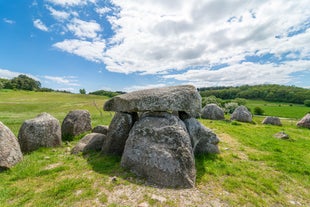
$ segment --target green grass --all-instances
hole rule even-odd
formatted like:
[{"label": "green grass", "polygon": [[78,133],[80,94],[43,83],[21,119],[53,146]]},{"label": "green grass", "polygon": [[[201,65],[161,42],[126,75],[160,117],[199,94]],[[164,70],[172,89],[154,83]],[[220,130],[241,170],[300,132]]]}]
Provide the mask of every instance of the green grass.
[{"label": "green grass", "polygon": [[[0,173],[0,206],[136,206],[141,203],[146,203],[150,206],[203,206],[207,204],[217,206],[221,204],[232,206],[310,206],[310,129],[296,128],[296,119],[302,117],[309,108],[298,105],[267,103],[258,101],[247,101],[250,106],[262,106],[266,113],[273,107],[287,110],[271,110],[274,116],[293,118],[288,120],[282,119],[283,126],[262,125],[261,122],[264,117],[254,117],[254,124],[243,123],[239,122],[198,120],[211,129],[219,136],[221,141],[219,145],[222,154],[200,156],[196,158],[196,167],[197,171],[196,188],[187,190],[162,189],[153,187],[143,180],[126,171],[120,167],[120,157],[103,156],[99,154],[91,154],[84,157],[80,155],[76,156],[69,153],[70,149],[77,143],[77,139],[57,148],[42,148],[24,156],[24,159],[10,170]],[[47,112],[58,118],[60,122],[70,110],[79,109],[86,109],[90,111],[92,118],[93,126],[100,124],[109,124],[113,115],[108,112],[100,112],[93,104],[94,100],[101,109],[106,97],[73,94],[53,93],[42,93],[18,91],[0,91],[0,120],[10,128],[17,135],[19,128],[24,120],[32,118],[42,112]],[[279,140],[272,136],[279,131],[283,131],[290,135],[291,139],[287,140]],[[152,199],[152,194],[163,197],[167,200],[162,203],[157,200]]]},{"label": "green grass", "polygon": [[87,110],[91,113],[92,119],[92,125],[95,126],[101,124],[108,125],[112,118],[113,114],[108,112],[104,112],[102,108],[105,100],[108,98],[106,97],[91,95],[73,94],[50,92],[15,91],[9,90],[0,90],[0,119],[5,125],[9,126],[16,136],[22,122],[25,120],[33,118],[42,112],[46,112],[50,114],[56,118],[61,122],[70,110],[83,109]]},{"label": "green grass", "polygon": [[263,101],[255,100],[247,100],[246,106],[247,105],[251,110],[253,114],[253,112],[255,107],[259,107],[263,109],[264,111],[264,115],[269,116],[275,116],[289,118],[296,119],[300,119],[308,113],[310,113],[310,107],[306,107],[305,105],[300,104],[280,103],[275,103]]}]

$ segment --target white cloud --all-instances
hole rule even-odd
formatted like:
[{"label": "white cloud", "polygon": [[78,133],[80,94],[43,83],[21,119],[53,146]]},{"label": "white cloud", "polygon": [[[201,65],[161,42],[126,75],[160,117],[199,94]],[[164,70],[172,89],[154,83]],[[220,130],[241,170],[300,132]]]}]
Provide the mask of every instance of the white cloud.
[{"label": "white cloud", "polygon": [[3,18],[3,21],[8,24],[14,24],[17,23],[13,20],[5,18]]},{"label": "white cloud", "polygon": [[107,7],[102,7],[100,8],[96,8],[95,11],[101,16],[102,16],[107,13],[111,11],[111,9]]},{"label": "white cloud", "polygon": [[134,91],[146,89],[155,88],[164,87],[168,85],[165,84],[150,84],[146,85],[135,85],[125,88],[124,89],[125,92],[129,92]]},{"label": "white cloud", "polygon": [[272,63],[265,64],[261,64],[249,62],[245,62],[238,64],[233,65],[216,70],[210,70],[206,69],[198,70],[190,70],[186,72],[181,74],[169,75],[164,76],[164,78],[168,79],[172,78],[186,83],[195,85],[197,87],[210,86],[235,86],[249,84],[249,85],[262,84],[286,84],[290,82],[293,78],[292,73],[299,72],[309,70],[310,66],[310,61],[291,61],[289,62],[285,62],[284,64],[276,65]]},{"label": "white cloud", "polygon": [[67,27],[69,30],[69,31],[73,32],[75,36],[82,39],[89,38],[94,39],[98,38],[98,32],[100,32],[102,30],[100,24],[94,21],[89,21],[91,22],[81,20],[76,18],[74,18]]},{"label": "white cloud", "polygon": [[13,71],[5,69],[1,69],[0,67],[0,78],[11,79],[23,74],[24,75],[25,75],[35,80],[39,81],[41,80],[37,77],[30,74],[27,74]]},{"label": "white cloud", "polygon": [[[246,55],[263,54],[273,52],[280,55],[288,51],[298,51],[309,57],[309,31],[292,37],[288,37],[288,32],[297,25],[301,25],[308,20],[310,13],[310,6],[306,0],[284,2],[280,0],[268,1],[242,1],[219,0],[207,1],[200,0],[186,1],[158,1],[144,0],[120,1],[115,0],[111,1],[120,9],[118,16],[108,18],[113,27],[116,35],[110,41],[116,45],[107,49],[105,61],[108,70],[123,73],[141,72],[145,74],[154,74],[171,69],[181,70],[195,66],[205,66],[223,64],[235,64],[245,59]],[[284,35],[282,39],[274,38],[278,35]]]},{"label": "white cloud", "polygon": [[76,77],[70,76],[59,77],[55,76],[44,76],[45,79],[55,82],[55,83],[69,86],[81,86],[77,83]]},{"label": "white cloud", "polygon": [[55,47],[63,51],[77,55],[91,61],[98,62],[102,61],[104,57],[103,52],[105,48],[105,42],[103,41],[95,41],[93,42],[80,40],[76,39],[71,39],[73,40],[64,40],[63,42],[59,42],[53,45]]},{"label": "white cloud", "polygon": [[98,0],[47,0],[51,3],[56,4],[54,5],[65,6],[76,6],[85,5],[90,2],[90,3],[94,3]]},{"label": "white cloud", "polygon": [[16,77],[22,73],[20,73],[4,69],[0,69],[0,78],[11,79],[15,77]]},{"label": "white cloud", "polygon": [[70,15],[71,14],[65,11],[62,11],[56,10],[53,8],[49,6],[45,7],[48,9],[53,17],[58,20],[63,20],[67,19]]},{"label": "white cloud", "polygon": [[[96,11],[96,14],[89,15],[84,9],[81,16],[77,14],[67,22],[65,32],[71,31],[76,39],[66,39],[53,45],[55,47],[63,51],[80,56],[88,60],[105,64],[107,70],[122,73],[153,74],[185,81],[190,79],[197,85],[232,85],[262,83],[287,83],[295,70],[302,71],[301,65],[308,65],[310,57],[310,31],[309,27],[310,5],[307,0],[291,1],[284,2],[280,0],[267,1],[221,0],[180,0],[176,1],[158,0],[134,0],[128,1],[110,0],[114,8],[103,7],[100,1],[93,0],[47,0],[52,4],[63,7],[72,14],[77,11],[81,12],[78,6],[92,4],[91,11]],[[106,15],[113,31],[113,37],[104,40],[103,29],[104,22],[89,21],[96,18],[91,15],[96,15],[102,17]],[[267,61],[258,63],[243,62],[250,56],[254,56],[258,59],[269,54],[273,55],[281,65],[273,64]],[[63,18],[70,13],[61,13],[50,7],[49,10],[55,18]],[[224,64],[228,67],[215,70],[209,70],[214,66]],[[106,14],[113,10],[113,14]],[[134,86],[138,89],[141,86]],[[295,68],[293,72],[291,67]]]},{"label": "white cloud", "polygon": [[46,31],[48,31],[48,27],[39,19],[37,19],[33,21],[34,26],[38,29],[44,31],[48,32]]}]

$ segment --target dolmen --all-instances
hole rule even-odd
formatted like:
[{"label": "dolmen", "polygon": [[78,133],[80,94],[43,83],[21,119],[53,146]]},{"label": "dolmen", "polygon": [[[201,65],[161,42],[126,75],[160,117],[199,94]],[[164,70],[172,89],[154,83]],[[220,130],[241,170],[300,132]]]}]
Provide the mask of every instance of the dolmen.
[{"label": "dolmen", "polygon": [[106,139],[102,148],[102,153],[107,154],[113,154],[122,156],[121,161],[121,166],[144,178],[150,183],[162,187],[169,187],[190,188],[195,186],[196,172],[194,154],[209,153],[219,153],[218,144],[219,140],[217,136],[210,130],[196,120],[201,111],[201,97],[195,87],[190,85],[177,86],[149,89],[137,91],[117,96],[107,101],[104,105],[104,110],[116,112],[110,124]]}]

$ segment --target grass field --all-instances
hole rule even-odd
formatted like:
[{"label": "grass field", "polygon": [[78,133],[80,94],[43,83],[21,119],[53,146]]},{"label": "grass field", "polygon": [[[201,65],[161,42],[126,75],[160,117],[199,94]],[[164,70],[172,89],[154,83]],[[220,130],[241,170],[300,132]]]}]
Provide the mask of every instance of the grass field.
[{"label": "grass field", "polygon": [[[86,157],[71,155],[69,151],[79,138],[58,148],[48,149],[42,148],[32,153],[25,155],[23,161],[11,169],[0,174],[0,206],[137,206],[144,203],[150,206],[310,206],[310,129],[296,128],[296,120],[301,118],[310,109],[303,106],[269,103],[257,101],[248,101],[249,107],[261,106],[268,115],[275,115],[294,119],[282,119],[283,126],[260,125],[263,117],[254,117],[254,124],[224,121],[214,121],[199,119],[202,123],[213,130],[219,137],[221,141],[219,145],[222,154],[215,156],[201,156],[196,158],[197,177],[195,189],[163,189],[154,187],[120,167],[120,157],[101,156],[97,154],[91,154]],[[101,110],[103,103],[108,98],[97,96],[56,93],[42,93],[18,91],[0,91],[0,120],[10,128],[16,136],[23,120],[32,118],[42,112],[47,112],[56,117],[61,122],[68,112],[75,109],[88,109],[92,116],[93,126],[100,124],[109,124],[112,118],[112,114]],[[284,131],[292,137],[288,140],[274,139],[273,134],[280,131]],[[273,111],[272,107],[281,108]]]}]

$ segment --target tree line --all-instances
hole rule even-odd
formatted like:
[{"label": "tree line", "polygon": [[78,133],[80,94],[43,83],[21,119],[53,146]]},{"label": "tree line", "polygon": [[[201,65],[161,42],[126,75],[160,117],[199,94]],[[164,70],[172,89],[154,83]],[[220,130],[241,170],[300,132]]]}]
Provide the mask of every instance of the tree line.
[{"label": "tree line", "polygon": [[20,75],[11,79],[8,79],[0,78],[0,89],[4,89],[23,90],[33,91],[48,92],[54,92],[52,91],[67,93],[71,93],[71,92],[63,90],[53,90],[55,89],[41,87],[41,83],[38,81],[32,78],[22,74],[23,75]]},{"label": "tree line", "polygon": [[252,86],[246,85],[235,87],[211,87],[197,88],[202,97],[214,96],[218,98],[225,99],[234,99],[239,98],[252,99],[256,99],[275,102],[279,102],[294,103],[303,104],[305,101],[310,100],[310,89],[307,89],[294,86],[288,86],[272,84],[268,84],[264,85],[258,85]]}]

